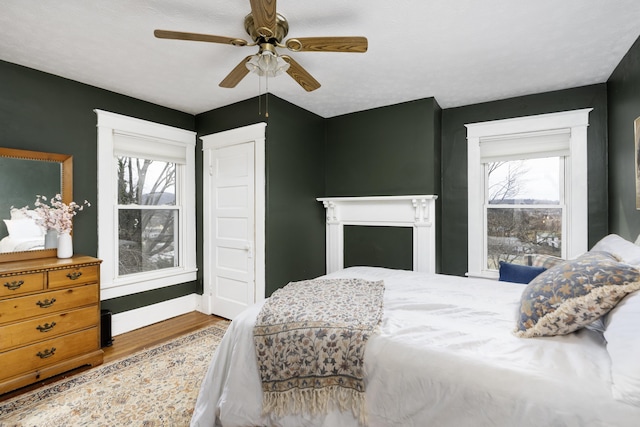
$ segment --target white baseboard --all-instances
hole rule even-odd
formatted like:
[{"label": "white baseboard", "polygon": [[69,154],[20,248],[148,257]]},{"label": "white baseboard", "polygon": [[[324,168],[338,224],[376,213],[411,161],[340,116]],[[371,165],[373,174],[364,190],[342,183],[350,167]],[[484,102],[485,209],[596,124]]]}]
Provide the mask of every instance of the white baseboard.
[{"label": "white baseboard", "polygon": [[197,310],[200,295],[195,294],[191,294],[186,296],[181,297],[144,307],[112,315],[112,335],[115,336],[171,318]]}]

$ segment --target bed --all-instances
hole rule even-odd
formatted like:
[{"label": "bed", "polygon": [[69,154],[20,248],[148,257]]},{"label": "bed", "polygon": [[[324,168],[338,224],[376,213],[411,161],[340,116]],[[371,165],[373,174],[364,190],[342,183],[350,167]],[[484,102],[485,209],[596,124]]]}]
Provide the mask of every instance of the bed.
[{"label": "bed", "polygon": [[542,282],[566,275],[569,270],[585,267],[591,276],[602,276],[592,270],[593,265],[614,265],[614,281],[624,273],[633,279],[623,280],[624,291],[618,292],[616,300],[605,308],[606,316],[585,317],[575,332],[558,331],[559,335],[525,338],[516,335],[538,330],[524,325],[523,309],[529,284],[372,267],[342,268],[323,276],[322,281],[351,278],[384,283],[383,310],[378,332],[369,336],[364,357],[366,421],[362,422],[351,411],[332,408],[315,416],[305,412],[277,415],[263,411],[263,396],[254,341],[254,327],[266,301],[251,307],[234,319],[213,358],[202,384],[192,419],[191,426],[280,426],[284,427],[411,426],[637,426],[640,422],[640,335],[637,331],[640,319],[640,274],[634,266],[640,266],[640,247],[612,234],[583,256],[548,269],[534,280]]},{"label": "bed", "polygon": [[34,238],[30,237],[24,238],[16,238],[12,236],[6,236],[0,240],[0,253],[11,252],[17,252],[35,250],[44,249],[44,237],[40,238]]},{"label": "bed", "polygon": [[38,249],[44,249],[45,233],[42,227],[37,224],[35,217],[36,213],[31,210],[23,211],[19,209],[11,209],[11,219],[4,219],[3,221],[7,229],[8,235],[4,237],[0,240],[0,252],[11,252],[26,251]]}]

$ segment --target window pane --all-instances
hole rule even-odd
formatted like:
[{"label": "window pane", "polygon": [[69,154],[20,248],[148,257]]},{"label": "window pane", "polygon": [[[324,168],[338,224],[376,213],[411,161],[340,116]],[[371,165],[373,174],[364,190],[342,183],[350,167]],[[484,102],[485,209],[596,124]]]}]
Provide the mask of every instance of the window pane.
[{"label": "window pane", "polygon": [[521,264],[525,264],[524,255],[529,254],[547,254],[561,257],[562,219],[562,208],[487,208],[487,269],[497,270],[499,266],[499,261]]},{"label": "window pane", "polygon": [[177,241],[175,231],[175,227],[178,222],[178,211],[173,209],[119,209],[119,275],[123,275],[149,271],[178,266],[177,249]]},{"label": "window pane", "polygon": [[118,173],[118,203],[122,205],[132,204],[145,205],[176,205],[175,186],[175,178],[176,164],[172,163],[127,157],[117,157]]},{"label": "window pane", "polygon": [[487,163],[488,179],[488,204],[560,204],[560,156],[550,158],[541,158]]}]

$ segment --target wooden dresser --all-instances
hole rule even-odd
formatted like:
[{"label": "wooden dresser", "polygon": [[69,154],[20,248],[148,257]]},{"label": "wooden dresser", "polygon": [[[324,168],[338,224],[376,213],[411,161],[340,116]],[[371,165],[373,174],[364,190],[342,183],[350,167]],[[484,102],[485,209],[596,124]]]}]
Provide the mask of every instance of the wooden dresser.
[{"label": "wooden dresser", "polygon": [[87,364],[95,366],[102,363],[103,357],[100,342],[100,300],[99,259],[86,256],[75,256],[69,259],[47,258],[0,263],[0,394],[15,389]]}]

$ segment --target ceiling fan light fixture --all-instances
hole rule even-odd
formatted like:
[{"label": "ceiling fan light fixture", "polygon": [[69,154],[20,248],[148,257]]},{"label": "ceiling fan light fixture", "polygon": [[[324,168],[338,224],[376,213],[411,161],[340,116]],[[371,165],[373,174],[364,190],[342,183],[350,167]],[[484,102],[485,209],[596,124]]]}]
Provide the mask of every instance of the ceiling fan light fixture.
[{"label": "ceiling fan light fixture", "polygon": [[260,76],[275,77],[286,71],[289,67],[289,63],[287,62],[281,57],[274,52],[267,50],[263,50],[257,54],[252,56],[250,60],[245,63],[248,70],[257,74]]}]

